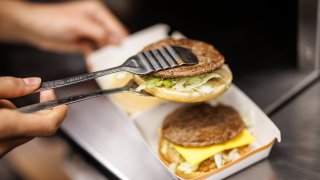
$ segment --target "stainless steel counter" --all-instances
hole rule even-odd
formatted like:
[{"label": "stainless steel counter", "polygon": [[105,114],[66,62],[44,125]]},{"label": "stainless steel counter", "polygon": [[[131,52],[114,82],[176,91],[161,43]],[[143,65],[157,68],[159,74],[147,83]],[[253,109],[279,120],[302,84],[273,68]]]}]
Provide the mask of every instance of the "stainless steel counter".
[{"label": "stainless steel counter", "polygon": [[[118,111],[114,106],[110,105],[108,98],[103,97],[70,106],[70,111],[67,119],[63,125],[62,128],[70,137],[102,165],[122,179],[170,179],[171,177],[153,156],[142,142],[141,138],[133,129],[132,124],[128,122],[120,115],[112,112]],[[269,158],[258,163],[230,177],[231,179],[315,179],[320,176],[318,169],[320,166],[320,94],[320,80],[281,110],[271,117],[273,120],[282,131],[282,142],[274,147]],[[96,88],[93,82],[84,86],[74,87],[69,89],[63,90],[63,95],[73,94],[75,90],[88,91]]]},{"label": "stainless steel counter", "polygon": [[[95,99],[75,104],[70,107],[67,119],[62,126],[62,130],[74,141],[94,158],[103,166],[109,170],[121,179],[170,179],[171,175],[167,173],[166,169],[157,161],[144,143],[142,138],[135,129],[134,125],[122,116],[117,107],[108,101],[111,101],[106,97],[101,97]],[[85,85],[76,85],[75,87],[63,90],[63,95],[74,94],[76,90],[84,91],[88,91],[96,88],[94,83],[85,83]]]}]

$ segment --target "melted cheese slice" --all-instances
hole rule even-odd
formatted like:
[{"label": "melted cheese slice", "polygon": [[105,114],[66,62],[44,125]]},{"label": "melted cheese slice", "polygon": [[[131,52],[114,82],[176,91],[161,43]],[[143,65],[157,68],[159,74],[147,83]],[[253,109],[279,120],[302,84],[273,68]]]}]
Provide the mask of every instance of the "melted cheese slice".
[{"label": "melted cheese slice", "polygon": [[193,166],[198,164],[208,158],[211,157],[216,154],[225,150],[231,149],[246,145],[251,143],[255,140],[254,136],[245,129],[240,133],[240,134],[224,143],[220,144],[217,144],[209,146],[204,147],[188,148],[180,146],[174,145],[175,150],[181,154],[186,160],[187,162]]}]

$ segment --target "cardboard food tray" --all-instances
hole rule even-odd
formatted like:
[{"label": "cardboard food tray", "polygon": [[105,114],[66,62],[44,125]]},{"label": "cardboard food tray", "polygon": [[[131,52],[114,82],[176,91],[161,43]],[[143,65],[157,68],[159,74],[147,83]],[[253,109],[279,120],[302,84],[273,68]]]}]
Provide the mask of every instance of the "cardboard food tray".
[{"label": "cardboard food tray", "polygon": [[[235,85],[231,85],[228,91],[214,100],[208,102],[214,104],[220,103],[234,107],[244,117],[249,121],[251,131],[256,139],[256,141],[250,145],[250,152],[234,161],[227,164],[220,168],[195,179],[201,179],[205,178],[214,179],[221,179],[231,175],[258,161],[267,157],[276,139],[280,142],[281,138],[280,131],[258,106],[239,89]],[[159,130],[165,116],[184,103],[179,103],[167,102],[157,98],[151,97],[143,97],[127,93],[121,93],[109,96],[113,103],[127,115],[128,119],[134,123],[146,144],[161,164],[165,166],[163,162],[159,159],[158,152],[158,146],[160,137]],[[168,37],[168,33],[169,29],[167,25],[159,24],[146,29],[132,35],[120,46],[106,47],[92,54],[89,58],[89,65],[93,71],[97,71],[119,65],[128,57],[138,52],[146,45],[164,38]],[[117,73],[96,79],[99,85],[103,89],[121,86],[130,80],[132,76],[128,73]],[[175,38],[183,37],[180,33],[176,32],[170,35]],[[167,168],[174,178],[184,179],[177,176]]]}]

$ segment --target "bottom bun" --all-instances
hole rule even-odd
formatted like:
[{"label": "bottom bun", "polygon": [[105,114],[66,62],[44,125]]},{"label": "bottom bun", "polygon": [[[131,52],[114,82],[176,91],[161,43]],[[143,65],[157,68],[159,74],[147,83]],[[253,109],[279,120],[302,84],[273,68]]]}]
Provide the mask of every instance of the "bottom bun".
[{"label": "bottom bun", "polygon": [[[223,80],[216,78],[209,80],[209,83],[214,87],[214,91],[210,93],[190,92],[180,92],[173,89],[171,89],[163,87],[156,87],[148,89],[143,89],[147,92],[154,96],[171,101],[179,102],[194,103],[199,102],[203,102],[208,100],[213,99],[225,92],[229,87],[232,81],[232,74],[230,70],[227,65],[223,65],[219,70],[222,75],[224,80]],[[134,75],[133,80],[139,85],[144,84],[146,81],[141,77],[137,75]]]},{"label": "bottom bun", "polygon": [[[163,147],[166,142],[168,146],[168,141],[164,139],[161,137],[160,139],[158,152],[160,160],[169,168],[170,168],[171,164],[175,162],[177,168],[180,163],[186,162],[185,161],[185,159],[176,151],[175,151],[173,147],[167,147],[165,153],[161,152]],[[186,173],[176,168],[173,170],[176,175],[182,178],[187,179],[191,179],[202,176],[203,175],[216,169],[218,169],[213,159],[214,158],[209,158],[199,163],[198,168],[194,171],[190,173]],[[248,145],[243,146],[237,148],[241,157],[249,151]],[[232,150],[228,150],[221,152],[223,153],[227,153]],[[229,163],[233,161],[231,161],[223,165],[225,165]],[[172,143],[169,144],[173,145]]]}]

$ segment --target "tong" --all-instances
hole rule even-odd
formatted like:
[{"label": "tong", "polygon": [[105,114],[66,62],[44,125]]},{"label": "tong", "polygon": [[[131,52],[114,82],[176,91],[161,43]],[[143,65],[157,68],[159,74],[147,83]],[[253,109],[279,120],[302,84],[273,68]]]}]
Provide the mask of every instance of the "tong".
[{"label": "tong", "polygon": [[122,65],[108,69],[80,75],[58,80],[50,81],[41,83],[40,88],[35,92],[45,91],[43,90],[53,89],[74,84],[86,81],[117,72],[121,71],[125,71],[140,75],[144,75],[153,72],[166,69],[184,65],[192,65],[197,63],[198,61],[197,57],[188,49],[182,47],[172,46],[167,46],[148,51],[141,52],[127,59]]},{"label": "tong", "polygon": [[49,109],[59,105],[65,104],[66,105],[75,103],[90,99],[104,95],[116,93],[125,92],[129,92],[134,93],[138,95],[145,96],[151,96],[150,94],[142,90],[143,91],[138,91],[135,89],[139,86],[132,80],[131,80],[124,86],[119,88],[115,88],[103,90],[94,91],[94,92],[80,94],[67,97],[59,99],[41,103],[39,103],[27,106],[26,106],[16,109],[20,112],[27,113],[31,113],[39,111],[46,109]]},{"label": "tong", "polygon": [[[43,90],[53,89],[70,85],[86,81],[117,72],[121,71],[125,71],[140,75],[144,75],[161,70],[172,68],[184,65],[193,65],[199,62],[198,61],[197,57],[188,49],[182,47],[174,46],[165,46],[160,48],[148,51],[141,52],[127,59],[122,65],[108,69],[80,75],[63,79],[45,82],[41,83],[40,88],[36,92],[45,91]],[[143,91],[140,92],[136,91],[136,84],[131,81],[126,85],[122,87],[118,88],[103,90],[82,94],[71,96],[64,98],[42,103],[34,104],[16,109],[21,112],[30,113],[54,107],[59,105],[66,104],[70,104],[78,102],[97,97],[102,95],[121,92],[132,92],[141,95],[150,95]]]}]

